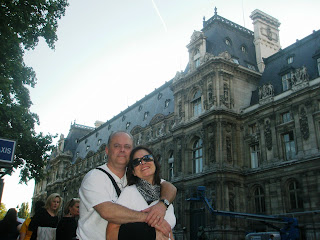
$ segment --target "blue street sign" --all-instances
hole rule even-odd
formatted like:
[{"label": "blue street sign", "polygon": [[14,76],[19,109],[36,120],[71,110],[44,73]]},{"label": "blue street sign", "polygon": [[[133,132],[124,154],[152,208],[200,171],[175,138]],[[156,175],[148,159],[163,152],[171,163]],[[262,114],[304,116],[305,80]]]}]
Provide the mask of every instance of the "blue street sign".
[{"label": "blue street sign", "polygon": [[1,139],[0,137],[0,162],[12,163],[14,155],[15,148],[16,142],[12,140],[5,139]]}]

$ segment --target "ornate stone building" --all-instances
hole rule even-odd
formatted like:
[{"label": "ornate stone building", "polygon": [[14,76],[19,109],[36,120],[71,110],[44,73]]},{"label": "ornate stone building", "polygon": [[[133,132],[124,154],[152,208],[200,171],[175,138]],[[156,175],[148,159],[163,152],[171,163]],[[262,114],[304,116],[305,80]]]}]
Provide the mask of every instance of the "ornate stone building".
[{"label": "ornate stone building", "polygon": [[201,202],[191,202],[185,200],[195,195],[197,186],[205,186],[207,196],[216,210],[272,215],[293,216],[298,219],[301,239],[320,239],[320,76],[320,31],[316,31],[286,48],[281,50],[279,38],[280,21],[256,9],[251,15],[254,27],[253,32],[218,15],[215,8],[214,16],[207,20],[203,19],[203,29],[193,33],[187,47],[190,58],[185,71],[177,73],[175,77],[105,123],[97,123],[95,129],[73,123],[67,137],[61,136],[57,148],[52,153],[47,169],[47,178],[35,185],[34,200],[44,198],[53,192],[58,192],[66,199],[78,196],[78,190],[84,175],[91,169],[108,161],[104,151],[109,134],[117,130],[126,130],[134,136],[135,144],[143,144],[151,147],[162,163],[162,177],[169,180],[179,189],[174,203],[177,222],[175,229],[176,239],[195,239],[199,226],[204,226],[209,239],[244,239],[245,234],[252,231],[271,231],[270,227],[254,221],[218,216],[212,216]]}]

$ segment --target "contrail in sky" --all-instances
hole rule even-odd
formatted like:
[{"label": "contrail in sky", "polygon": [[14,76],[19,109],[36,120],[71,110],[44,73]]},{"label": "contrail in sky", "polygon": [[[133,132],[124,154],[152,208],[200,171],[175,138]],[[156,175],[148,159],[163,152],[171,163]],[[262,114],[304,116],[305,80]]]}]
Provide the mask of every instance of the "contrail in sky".
[{"label": "contrail in sky", "polygon": [[162,17],[161,16],[161,15],[154,1],[155,0],[152,0],[153,5],[158,15],[159,16],[162,23],[166,32],[167,32],[167,28],[165,23]]}]

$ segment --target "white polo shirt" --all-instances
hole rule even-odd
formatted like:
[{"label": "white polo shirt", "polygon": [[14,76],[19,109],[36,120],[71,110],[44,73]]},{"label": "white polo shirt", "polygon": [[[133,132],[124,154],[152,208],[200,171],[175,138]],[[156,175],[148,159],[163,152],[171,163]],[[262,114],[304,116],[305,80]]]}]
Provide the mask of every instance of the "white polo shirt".
[{"label": "white polo shirt", "polygon": [[[79,190],[80,200],[80,217],[78,223],[77,233],[77,237],[81,240],[93,240],[91,239],[100,240],[106,240],[106,229],[108,222],[99,215],[99,214],[93,207],[101,203],[109,201],[116,202],[118,197],[115,189],[110,179],[107,174],[97,169],[93,169],[86,174],[82,182],[81,186]],[[105,164],[99,167],[110,173],[113,177],[122,192],[122,190],[127,184],[126,174],[121,179],[111,172],[111,170]]]}]

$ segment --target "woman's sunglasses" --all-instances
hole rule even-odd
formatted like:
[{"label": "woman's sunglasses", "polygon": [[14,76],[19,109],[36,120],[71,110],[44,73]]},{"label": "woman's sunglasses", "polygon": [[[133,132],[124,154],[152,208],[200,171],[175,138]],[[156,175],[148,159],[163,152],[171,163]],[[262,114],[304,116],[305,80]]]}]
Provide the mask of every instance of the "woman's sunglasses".
[{"label": "woman's sunglasses", "polygon": [[154,161],[154,159],[152,155],[146,155],[140,158],[133,159],[132,162],[133,167],[135,167],[141,164],[143,159],[144,162],[149,162]]}]

